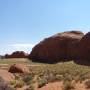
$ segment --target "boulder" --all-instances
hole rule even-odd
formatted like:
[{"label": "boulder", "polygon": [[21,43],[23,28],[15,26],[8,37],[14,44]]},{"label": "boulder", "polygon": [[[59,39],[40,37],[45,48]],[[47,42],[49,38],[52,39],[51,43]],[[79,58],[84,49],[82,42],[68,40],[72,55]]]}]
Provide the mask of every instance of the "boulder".
[{"label": "boulder", "polygon": [[82,32],[78,31],[69,31],[67,32],[59,33],[55,35],[45,39],[35,46],[32,50],[29,56],[29,58],[33,60],[34,61],[47,62],[51,63],[61,61],[63,61],[67,59],[70,60],[68,59],[78,58],[78,52],[79,42],[84,35]]},{"label": "boulder", "polygon": [[13,81],[15,78],[15,76],[11,73],[5,70],[0,69],[0,77],[7,82]]},{"label": "boulder", "polygon": [[14,90],[14,88],[9,85],[9,82],[6,82],[1,76],[0,78],[0,90]]},{"label": "boulder", "polygon": [[29,73],[29,68],[22,64],[14,64],[10,66],[9,71],[9,72],[14,73]]},{"label": "boulder", "polygon": [[11,54],[12,55],[7,54],[6,53],[5,58],[27,58],[28,56],[28,54],[23,51],[16,51]]}]

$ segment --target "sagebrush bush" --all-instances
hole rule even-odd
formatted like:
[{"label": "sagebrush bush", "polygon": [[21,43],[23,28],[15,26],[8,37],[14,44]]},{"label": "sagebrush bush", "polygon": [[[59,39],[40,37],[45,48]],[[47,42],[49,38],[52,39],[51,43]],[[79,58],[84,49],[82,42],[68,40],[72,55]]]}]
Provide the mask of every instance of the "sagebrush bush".
[{"label": "sagebrush bush", "polygon": [[15,76],[16,81],[17,80],[21,79],[20,78],[20,77],[17,73]]},{"label": "sagebrush bush", "polygon": [[70,81],[64,81],[63,86],[63,90],[69,90],[74,89],[74,86],[72,82]]},{"label": "sagebrush bush", "polygon": [[25,75],[27,76],[23,77],[23,81],[27,84],[30,84],[32,82],[33,78],[33,76],[31,75]]},{"label": "sagebrush bush", "polygon": [[67,81],[72,81],[73,80],[73,76],[69,74],[66,73],[64,76],[64,79],[62,80]]},{"label": "sagebrush bush", "polygon": [[14,86],[16,85],[16,80],[12,80],[14,81],[10,81],[10,84]]},{"label": "sagebrush bush", "polygon": [[65,79],[64,78],[63,75],[56,74],[58,75],[55,76],[57,81],[61,81]]},{"label": "sagebrush bush", "polygon": [[46,85],[47,83],[48,82],[44,79],[39,78],[38,83],[38,88],[40,88]]},{"label": "sagebrush bush", "polygon": [[90,88],[90,80],[88,80],[85,82],[86,88]]},{"label": "sagebrush bush", "polygon": [[24,82],[22,80],[18,80],[20,81],[17,81],[14,87],[17,88],[22,88],[24,86]]}]

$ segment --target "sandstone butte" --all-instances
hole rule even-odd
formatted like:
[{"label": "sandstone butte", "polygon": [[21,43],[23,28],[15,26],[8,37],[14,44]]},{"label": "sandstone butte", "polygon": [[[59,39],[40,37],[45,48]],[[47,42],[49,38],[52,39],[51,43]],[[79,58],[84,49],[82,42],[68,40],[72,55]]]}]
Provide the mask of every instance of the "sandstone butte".
[{"label": "sandstone butte", "polygon": [[88,32],[85,36],[83,32],[79,31],[69,31],[65,32],[59,33],[50,37],[46,38],[37,44],[32,50],[29,56],[30,59],[32,59],[32,61],[42,62],[53,63],[62,61],[75,60],[76,60],[75,62],[82,60],[87,62],[88,60],[89,58],[90,60],[90,32]]}]

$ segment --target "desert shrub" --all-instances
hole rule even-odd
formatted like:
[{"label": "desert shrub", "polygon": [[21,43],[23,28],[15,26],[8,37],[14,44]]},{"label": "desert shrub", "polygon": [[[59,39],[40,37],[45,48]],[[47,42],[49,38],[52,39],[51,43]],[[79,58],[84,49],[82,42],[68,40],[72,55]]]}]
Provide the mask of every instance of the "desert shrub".
[{"label": "desert shrub", "polygon": [[24,82],[21,80],[17,81],[17,82],[14,87],[17,88],[22,88],[24,86]]},{"label": "desert shrub", "polygon": [[69,74],[66,73],[63,77],[65,78],[62,80],[67,81],[72,81],[73,80],[73,76]]},{"label": "desert shrub", "polygon": [[71,81],[64,81],[63,86],[63,90],[69,90],[74,89],[74,86]]},{"label": "desert shrub", "polygon": [[29,85],[32,81],[33,80],[33,76],[31,75],[26,75],[23,79],[24,82]]},{"label": "desert shrub", "polygon": [[86,79],[85,74],[80,74],[79,78],[80,76],[80,79],[79,79],[82,84],[82,80],[83,81]]},{"label": "desert shrub", "polygon": [[62,81],[64,79],[63,75],[58,75],[58,74],[55,76],[57,81]]},{"label": "desert shrub", "polygon": [[80,81],[80,76],[78,74],[74,79],[74,80],[76,83]]},{"label": "desert shrub", "polygon": [[41,77],[38,81],[38,88],[40,88],[47,84],[47,81],[45,79],[41,79]]},{"label": "desert shrub", "polygon": [[80,75],[80,79],[81,81],[85,81],[86,79],[90,79],[90,74],[89,73],[85,73]]},{"label": "desert shrub", "polygon": [[47,70],[43,72],[44,73],[40,75],[40,77],[48,82],[54,82],[56,80],[56,76],[55,73],[49,70]]},{"label": "desert shrub", "polygon": [[86,88],[90,88],[90,80],[88,80],[85,82]]},{"label": "desert shrub", "polygon": [[73,76],[67,73],[64,75],[63,84],[63,90],[69,90],[74,89],[74,84],[72,83],[73,79]]},{"label": "desert shrub", "polygon": [[86,80],[90,78],[90,74],[85,73],[83,74],[77,74],[74,78],[74,79],[76,83],[80,81],[80,83],[81,83]]},{"label": "desert shrub", "polygon": [[21,79],[20,78],[20,77],[17,73],[15,76],[16,81],[17,80]]},{"label": "desert shrub", "polygon": [[53,73],[48,74],[43,76],[48,82],[54,82],[56,78],[54,74],[53,76]]},{"label": "desert shrub", "polygon": [[14,86],[15,84],[16,86],[16,80],[12,80],[14,81],[10,81],[10,84]]},{"label": "desert shrub", "polygon": [[31,83],[31,86],[30,84],[28,88],[25,89],[28,90],[34,90],[34,87]]}]

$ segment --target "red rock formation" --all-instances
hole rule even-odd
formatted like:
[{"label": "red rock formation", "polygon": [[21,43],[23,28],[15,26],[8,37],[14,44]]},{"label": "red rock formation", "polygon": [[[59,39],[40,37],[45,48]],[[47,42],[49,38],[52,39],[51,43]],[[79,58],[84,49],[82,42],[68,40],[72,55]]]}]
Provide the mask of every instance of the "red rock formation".
[{"label": "red rock formation", "polygon": [[28,54],[23,51],[15,51],[17,52],[13,52],[11,55],[7,54],[6,53],[5,58],[27,58],[28,56]]},{"label": "red rock formation", "polygon": [[79,56],[81,60],[78,61],[77,59],[78,64],[90,65],[90,32],[89,32],[81,39],[79,45],[80,43],[79,47],[80,45],[78,52],[79,50]]},{"label": "red rock formation", "polygon": [[57,34],[51,37],[45,39],[38,44],[33,48],[31,54],[30,52],[29,58],[33,60],[34,61],[51,62],[49,63],[60,61],[60,60],[69,58],[70,59],[77,58],[78,54],[78,50],[77,50],[79,45],[78,44],[81,39],[84,35],[82,32],[78,31],[68,31],[70,32],[65,32]]},{"label": "red rock formation", "polygon": [[29,67],[28,69],[25,65],[21,64],[13,64],[15,65],[11,65],[10,69],[9,67],[9,72],[14,73],[29,73]]},{"label": "red rock formation", "polygon": [[89,32],[81,39],[80,44],[80,54],[81,58],[86,59],[90,59],[90,32]]}]

